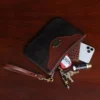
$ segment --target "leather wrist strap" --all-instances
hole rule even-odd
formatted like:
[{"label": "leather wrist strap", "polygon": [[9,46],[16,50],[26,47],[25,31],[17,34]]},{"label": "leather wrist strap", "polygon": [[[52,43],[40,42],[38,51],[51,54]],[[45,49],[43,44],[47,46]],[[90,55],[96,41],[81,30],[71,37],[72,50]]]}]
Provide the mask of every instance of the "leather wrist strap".
[{"label": "leather wrist strap", "polygon": [[27,70],[23,68],[21,68],[17,66],[9,64],[6,64],[4,67],[4,69],[14,72],[22,74],[36,78],[40,80],[46,80],[48,82],[53,82],[53,76],[49,77],[51,78],[46,78],[46,77],[40,74],[37,74],[33,72]]}]

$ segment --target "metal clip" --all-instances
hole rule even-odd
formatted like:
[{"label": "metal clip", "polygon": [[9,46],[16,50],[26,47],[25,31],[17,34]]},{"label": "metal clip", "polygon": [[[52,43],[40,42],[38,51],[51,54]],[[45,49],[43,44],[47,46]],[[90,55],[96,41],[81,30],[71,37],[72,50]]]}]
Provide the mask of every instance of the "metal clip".
[{"label": "metal clip", "polygon": [[37,78],[40,80],[44,80],[48,82],[53,82],[55,80],[52,78]]},{"label": "metal clip", "polygon": [[40,77],[37,79],[42,80],[44,80],[48,82],[53,82],[54,80],[53,76],[54,78],[54,73],[53,73],[50,78],[44,78]]},{"label": "metal clip", "polygon": [[55,80],[53,78],[49,78],[48,77],[47,82],[53,82]]}]

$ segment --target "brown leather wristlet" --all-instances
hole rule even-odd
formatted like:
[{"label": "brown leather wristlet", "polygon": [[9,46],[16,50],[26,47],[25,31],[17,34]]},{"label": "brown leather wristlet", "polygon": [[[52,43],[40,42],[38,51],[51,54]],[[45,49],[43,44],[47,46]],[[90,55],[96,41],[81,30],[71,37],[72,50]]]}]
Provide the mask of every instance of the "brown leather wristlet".
[{"label": "brown leather wristlet", "polygon": [[46,80],[48,82],[53,82],[53,78],[54,74],[49,78],[47,78],[43,75],[34,73],[34,72],[29,71],[25,69],[14,65],[8,64],[7,63],[4,67],[4,69],[14,72],[22,74],[36,78],[40,80]]}]

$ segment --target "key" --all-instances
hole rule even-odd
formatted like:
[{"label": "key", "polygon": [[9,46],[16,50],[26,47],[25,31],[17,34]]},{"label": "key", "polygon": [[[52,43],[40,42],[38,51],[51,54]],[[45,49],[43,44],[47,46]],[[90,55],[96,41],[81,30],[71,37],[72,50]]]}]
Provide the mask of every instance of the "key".
[{"label": "key", "polygon": [[71,74],[68,72],[65,74],[64,74],[66,78],[67,79],[69,79],[73,84],[74,80],[71,78]]},{"label": "key", "polygon": [[68,79],[72,82],[74,82],[74,79],[73,81],[72,76],[80,72],[78,71],[70,71],[66,73],[64,73],[64,74],[67,79]]},{"label": "key", "polygon": [[60,68],[60,73],[63,78],[65,76],[66,79],[68,79],[72,82],[73,82],[75,81],[71,78],[72,72],[71,71],[67,72],[68,73],[64,72],[60,67],[59,70]]},{"label": "key", "polygon": [[68,83],[68,78],[65,77],[63,70],[60,69],[60,71],[61,77],[64,83],[68,90],[69,88],[70,90],[69,81]]},{"label": "key", "polygon": [[79,71],[70,71],[69,70],[70,76],[72,76],[79,73]]}]

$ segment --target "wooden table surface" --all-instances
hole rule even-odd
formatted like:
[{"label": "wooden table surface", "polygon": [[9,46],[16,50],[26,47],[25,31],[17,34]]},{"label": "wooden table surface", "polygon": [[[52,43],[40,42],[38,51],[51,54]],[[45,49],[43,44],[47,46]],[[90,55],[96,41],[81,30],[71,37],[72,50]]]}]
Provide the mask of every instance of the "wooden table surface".
[{"label": "wooden table surface", "polygon": [[[0,1],[0,100],[100,100],[100,46],[100,1],[98,0],[2,0],[4,1]],[[38,68],[23,55],[23,50],[24,46],[27,42],[29,40],[40,30],[43,25],[53,17],[61,17],[73,24],[76,27],[82,30],[88,36],[84,39],[86,43],[95,47],[96,51],[91,62],[93,64],[93,68],[89,70],[85,70],[80,72],[80,74],[75,76],[74,78],[75,82],[71,85],[71,89],[67,90],[64,86],[59,75],[59,73],[56,73],[55,78],[55,82],[53,83],[47,83],[43,81],[39,81],[36,79],[26,76],[7,71],[3,69],[3,65],[7,63],[9,63],[17,65],[27,69],[33,71],[33,70],[40,71]]]}]

